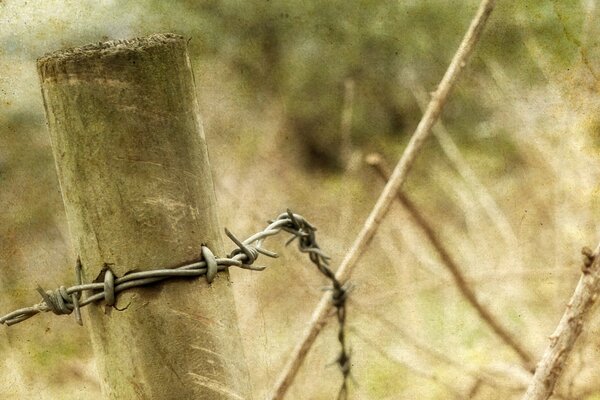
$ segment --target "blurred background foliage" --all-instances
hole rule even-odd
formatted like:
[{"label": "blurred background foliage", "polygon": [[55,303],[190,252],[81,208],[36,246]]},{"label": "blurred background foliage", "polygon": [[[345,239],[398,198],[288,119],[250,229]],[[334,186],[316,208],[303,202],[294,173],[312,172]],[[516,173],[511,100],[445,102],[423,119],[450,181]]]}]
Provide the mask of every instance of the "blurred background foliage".
[{"label": "blurred background foliage", "polygon": [[[319,226],[323,247],[339,262],[383,186],[361,160],[366,153],[376,150],[395,162],[422,115],[420,105],[435,90],[477,7],[478,1],[256,0],[39,1],[5,0],[0,2],[0,263],[1,311],[32,302],[35,282],[49,288],[71,280],[74,260],[51,154],[34,59],[56,49],[168,31],[187,36],[224,224],[237,232],[251,233],[287,206],[299,211]],[[595,1],[500,0],[473,58],[443,114],[444,126],[508,222],[508,232],[491,222],[479,201],[481,189],[464,180],[455,164],[434,140],[426,146],[405,188],[431,220],[463,266],[483,301],[539,356],[578,277],[578,248],[597,239],[600,118],[597,113],[600,65],[600,12]],[[402,209],[393,210],[353,279],[361,306],[384,314],[420,340],[460,361],[453,366],[422,354],[406,339],[351,307],[349,317],[357,334],[351,338],[355,356],[355,398],[518,398],[520,391],[482,386],[470,395],[476,381],[462,369],[493,365],[502,370],[516,358],[488,332],[448,282],[448,275]],[[285,255],[263,275],[233,273],[241,327],[249,362],[260,367],[253,371],[256,398],[264,397],[309,315],[323,283],[296,255]],[[0,393],[3,398],[98,398],[99,390],[86,333],[70,320],[45,316],[2,332],[0,346],[2,354]],[[289,398],[330,398],[337,385],[337,370],[323,367],[336,356],[332,330],[324,332]],[[560,389],[563,397],[592,399],[599,390],[597,320],[585,335]],[[386,351],[387,357],[375,352],[373,343]],[[371,334],[371,345],[359,338]],[[291,275],[298,285],[286,285]]]},{"label": "blurred background foliage", "polygon": [[[251,107],[268,107],[275,101],[284,111],[287,131],[301,140],[302,159],[311,167],[338,168],[343,166],[339,153],[340,117],[343,107],[345,82],[352,80],[355,86],[351,135],[358,146],[371,144],[374,136],[397,138],[413,132],[421,113],[405,81],[415,81],[430,89],[435,87],[455,50],[477,6],[477,2],[421,1],[341,1],[315,2],[209,0],[205,1],[182,1],[166,2],[159,1],[90,3],[86,6],[68,2],[56,7],[46,3],[32,12],[26,3],[11,0],[4,7],[7,14],[2,37],[2,51],[5,62],[30,60],[50,50],[98,40],[148,34],[159,31],[174,31],[190,38],[190,51],[200,71],[202,65],[223,65],[229,72],[228,79],[234,79]],[[512,78],[521,80],[528,85],[544,83],[543,75],[535,62],[522,62],[533,56],[524,44],[532,34],[547,61],[558,69],[568,69],[583,53],[582,42],[593,37],[595,27],[585,25],[586,10],[579,1],[506,1],[498,7],[472,65],[467,80],[490,79],[486,62],[500,62]],[[480,86],[462,85],[445,116],[447,123],[466,133],[490,112],[489,106],[480,100]],[[22,94],[37,95],[37,87],[15,88],[8,74],[14,67],[5,70],[3,90],[9,104],[24,104]],[[598,52],[588,45],[584,53],[592,68]],[[24,11],[18,15],[10,15],[10,10],[20,3]],[[40,110],[27,107],[17,112],[33,113]]]}]

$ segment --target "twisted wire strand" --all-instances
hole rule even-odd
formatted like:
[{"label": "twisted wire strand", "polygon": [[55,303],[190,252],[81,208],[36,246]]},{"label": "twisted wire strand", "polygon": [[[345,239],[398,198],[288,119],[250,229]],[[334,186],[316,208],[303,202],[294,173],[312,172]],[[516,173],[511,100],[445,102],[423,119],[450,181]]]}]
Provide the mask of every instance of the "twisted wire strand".
[{"label": "twisted wire strand", "polygon": [[[303,217],[288,210],[280,215],[263,230],[242,241],[225,228],[225,233],[237,247],[226,258],[217,258],[207,246],[201,245],[201,259],[192,263],[174,268],[160,269],[129,273],[121,277],[115,277],[111,269],[105,266],[103,282],[82,283],[81,262],[78,257],[75,270],[77,284],[70,287],[61,286],[53,291],[36,288],[42,299],[40,303],[13,311],[0,318],[0,323],[9,326],[22,322],[42,312],[52,312],[57,315],[75,314],[76,321],[82,326],[80,308],[103,300],[107,306],[114,306],[117,294],[128,289],[149,285],[172,278],[193,277],[205,276],[208,283],[212,282],[218,272],[233,267],[262,272],[266,267],[253,265],[260,254],[276,259],[279,255],[262,247],[263,243],[268,237],[276,235],[282,231],[292,234],[286,245],[298,239],[298,247],[301,252],[308,254],[310,260],[325,277],[331,282],[332,302],[335,308],[339,327],[338,338],[340,345],[340,353],[336,360],[343,377],[343,382],[338,393],[338,400],[347,399],[348,387],[348,380],[350,376],[350,356],[346,340],[345,328],[346,314],[346,301],[350,288],[338,280],[329,266],[329,257],[324,254],[316,242],[315,228]],[[84,292],[91,292],[91,296],[83,297]]]},{"label": "twisted wire strand", "polygon": [[309,254],[309,258],[317,267],[320,272],[331,282],[332,298],[332,302],[335,308],[338,322],[338,340],[340,344],[340,352],[336,360],[343,377],[342,383],[337,396],[337,400],[345,400],[348,396],[348,381],[350,377],[350,372],[351,366],[349,349],[346,340],[346,301],[351,288],[348,284],[343,284],[336,277],[334,272],[330,269],[329,264],[330,258],[323,253],[316,241],[315,228],[306,221],[288,210],[287,216],[295,227],[300,227],[300,229],[296,229],[288,227],[281,228],[293,235],[286,244],[289,244],[298,238],[300,251]]}]

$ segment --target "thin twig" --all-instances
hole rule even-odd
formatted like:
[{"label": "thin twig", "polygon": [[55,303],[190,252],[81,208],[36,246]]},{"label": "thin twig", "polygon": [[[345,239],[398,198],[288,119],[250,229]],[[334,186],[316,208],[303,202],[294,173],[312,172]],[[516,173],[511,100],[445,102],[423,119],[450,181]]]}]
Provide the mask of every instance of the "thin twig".
[{"label": "thin twig", "polygon": [[[534,358],[526,348],[492,313],[485,305],[480,302],[474,290],[469,284],[460,267],[445,246],[429,222],[421,213],[413,202],[403,192],[398,192],[397,199],[409,213],[416,223],[423,231],[425,235],[452,276],[459,291],[465,299],[476,311],[485,324],[508,346],[519,356],[525,368],[529,370],[533,369]],[[385,181],[389,180],[390,174],[389,168],[380,154],[372,154],[366,157],[366,162],[375,169],[379,176]]]},{"label": "thin twig", "polygon": [[391,321],[383,315],[375,311],[371,307],[367,309],[364,305],[353,299],[350,304],[356,312],[367,318],[375,320],[392,332],[402,338],[404,342],[413,347],[418,351],[432,359],[452,367],[482,383],[494,388],[521,392],[526,388],[530,380],[531,375],[519,367],[515,368],[509,366],[501,368],[497,366],[494,368],[483,366],[471,367],[463,361],[451,358],[450,356],[434,348],[414,337],[397,324]]},{"label": "thin twig", "polygon": [[571,352],[596,299],[600,290],[600,243],[592,255],[591,252],[585,253],[593,262],[584,264],[583,273],[560,321],[555,331],[550,337],[550,342],[541,360],[538,364],[535,373],[523,400],[546,400],[552,395],[555,386],[563,370],[568,357]]},{"label": "thin twig", "polygon": [[585,17],[582,25],[581,34],[581,43],[585,48],[589,48],[591,40],[594,39],[592,32],[595,26],[596,12],[597,9],[596,0],[585,0],[583,5]]},{"label": "thin twig", "polygon": [[431,368],[425,369],[417,365],[411,364],[404,360],[402,360],[391,354],[380,346],[380,345],[366,335],[359,331],[354,327],[350,328],[354,335],[378,353],[387,360],[393,363],[401,366],[416,375],[429,380],[447,389],[455,399],[466,399],[467,397],[459,391],[459,390],[443,380],[435,373],[431,372]]},{"label": "thin twig", "polygon": [[[476,196],[483,209],[494,224],[505,242],[513,251],[518,248],[518,240],[514,231],[504,212],[500,208],[493,197],[479,179],[475,171],[471,168],[458,147],[445,127],[440,121],[432,128],[434,137],[436,138],[443,152],[458,173],[469,186]],[[423,110],[426,104],[427,97],[426,90],[421,86],[416,83],[411,85],[411,90],[420,108]]]},{"label": "thin twig", "polygon": [[[337,271],[336,276],[340,281],[346,281],[361,256],[371,241],[388,211],[397,193],[400,189],[416,159],[418,153],[430,135],[432,127],[438,119],[447,101],[449,95],[481,36],[484,27],[495,5],[495,0],[483,0],[447,70],[432,98],[392,175],[346,256]],[[331,296],[327,294],[322,297],[313,313],[308,326],[297,345],[293,350],[276,383],[275,388],[270,398],[274,400],[281,400],[284,396],[295,377],[306,355],[325,324],[327,315],[331,307]]]},{"label": "thin twig", "polygon": [[476,398],[477,395],[481,388],[482,384],[483,383],[479,380],[476,380],[471,387],[468,394],[468,399],[472,399]]},{"label": "thin twig", "polygon": [[341,142],[340,144],[342,161],[345,169],[349,169],[352,156],[352,144],[351,133],[354,103],[355,83],[353,79],[349,78],[344,83],[344,94],[343,107],[341,116],[340,129]]}]

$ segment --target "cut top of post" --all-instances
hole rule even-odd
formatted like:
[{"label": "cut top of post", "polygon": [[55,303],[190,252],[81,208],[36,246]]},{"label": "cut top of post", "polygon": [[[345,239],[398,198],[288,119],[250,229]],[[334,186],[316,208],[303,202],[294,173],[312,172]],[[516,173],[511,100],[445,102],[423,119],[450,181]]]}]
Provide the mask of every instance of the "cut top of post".
[{"label": "cut top of post", "polygon": [[41,79],[44,80],[53,76],[64,74],[74,74],[87,72],[91,66],[97,67],[99,58],[122,58],[125,60],[134,57],[129,61],[134,62],[135,55],[146,52],[150,52],[170,46],[185,48],[186,44],[183,36],[171,33],[164,33],[162,34],[155,34],[145,37],[141,37],[124,40],[115,40],[85,45],[80,47],[58,50],[44,55],[37,60],[37,66]]}]

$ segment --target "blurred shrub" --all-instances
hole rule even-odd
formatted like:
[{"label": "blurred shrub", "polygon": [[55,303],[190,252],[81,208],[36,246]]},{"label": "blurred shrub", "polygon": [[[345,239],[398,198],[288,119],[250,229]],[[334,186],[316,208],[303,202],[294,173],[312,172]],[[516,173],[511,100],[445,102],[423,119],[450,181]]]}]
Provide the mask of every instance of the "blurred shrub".
[{"label": "blurred shrub", "polygon": [[[287,124],[284,130],[300,141],[304,159],[312,166],[335,167],[339,165],[340,122],[344,98],[344,82],[351,78],[356,84],[351,136],[357,146],[371,141],[374,135],[396,138],[412,132],[421,114],[405,81],[414,80],[430,91],[434,90],[477,8],[479,1],[451,2],[444,0],[407,1],[375,0],[286,1],[278,0],[180,0],[172,2],[128,0],[110,5],[95,5],[83,23],[73,24],[77,7],[65,6],[63,22],[59,34],[47,35],[46,30],[55,32],[50,19],[47,26],[32,25],[33,33],[16,32],[0,35],[4,56],[24,54],[28,62],[42,53],[59,47],[81,45],[87,41],[143,35],[160,31],[175,31],[194,39],[190,43],[195,64],[227,65],[233,73],[224,79],[239,79],[240,87],[252,94],[261,107],[276,103],[284,110]],[[598,30],[586,1],[508,0],[499,2],[481,43],[444,116],[446,124],[453,130],[467,133],[489,114],[480,94],[496,87],[489,70],[489,61],[498,62],[510,79],[522,82],[525,88],[544,82],[548,72],[540,69],[544,64],[554,71],[567,69],[583,59],[596,76],[593,65],[598,58]],[[27,63],[27,68],[9,70],[8,74],[35,74]],[[25,94],[39,100],[36,88],[29,87]],[[116,18],[92,18],[103,13]],[[3,67],[10,68],[16,63],[6,61]]]},{"label": "blurred shrub", "polygon": [[[406,71],[430,90],[435,88],[477,7],[478,2],[414,1],[335,0],[324,2],[312,0],[297,2],[255,0],[251,1],[223,0],[194,1],[182,0],[185,15],[196,21],[192,29],[200,37],[202,57],[211,54],[227,61],[258,96],[273,96],[283,102],[289,129],[301,141],[305,159],[313,166],[335,167],[339,165],[339,134],[344,92],[344,81],[349,78],[355,81],[356,91],[351,135],[357,143],[368,140],[373,135],[402,135],[413,129],[420,115],[411,94],[401,83]],[[534,63],[522,63],[531,56],[523,43],[525,36],[534,34],[553,62],[568,64],[576,52],[565,31],[577,36],[583,13],[580,6],[572,8],[546,1],[517,2],[500,3],[471,71],[475,77],[487,67],[481,60],[492,58],[517,71],[516,77],[535,82],[541,76]],[[478,101],[476,89],[458,94],[455,109],[469,109],[468,113],[451,113],[450,118],[466,126],[485,115],[485,106]]]}]

